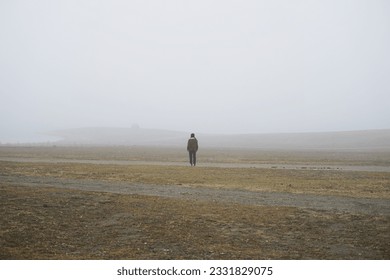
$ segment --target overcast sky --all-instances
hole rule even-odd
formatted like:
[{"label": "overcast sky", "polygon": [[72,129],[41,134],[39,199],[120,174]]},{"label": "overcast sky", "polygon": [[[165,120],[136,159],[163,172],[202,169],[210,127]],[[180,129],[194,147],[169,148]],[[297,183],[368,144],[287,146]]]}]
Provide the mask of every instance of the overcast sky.
[{"label": "overcast sky", "polygon": [[256,133],[330,131],[390,128],[390,0],[310,0],[305,1],[283,0],[216,0],[175,0],[89,0],[37,1],[0,0],[0,141],[10,141],[31,133],[78,127],[130,127],[136,123],[143,128],[156,128],[197,132],[228,133]]}]

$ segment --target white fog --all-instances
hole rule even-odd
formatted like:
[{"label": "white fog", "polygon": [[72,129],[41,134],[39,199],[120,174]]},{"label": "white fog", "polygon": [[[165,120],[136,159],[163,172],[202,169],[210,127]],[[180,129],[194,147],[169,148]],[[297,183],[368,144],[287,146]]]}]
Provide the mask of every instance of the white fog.
[{"label": "white fog", "polygon": [[46,137],[45,133],[55,130],[94,127],[119,127],[128,128],[137,123],[142,128],[204,133],[219,133],[232,134],[249,133],[312,132],[390,129],[390,2],[383,0],[291,1],[287,0],[267,1],[244,0],[240,1],[217,0],[177,1],[74,0],[62,1],[14,1],[0,1],[0,142],[37,141]]}]

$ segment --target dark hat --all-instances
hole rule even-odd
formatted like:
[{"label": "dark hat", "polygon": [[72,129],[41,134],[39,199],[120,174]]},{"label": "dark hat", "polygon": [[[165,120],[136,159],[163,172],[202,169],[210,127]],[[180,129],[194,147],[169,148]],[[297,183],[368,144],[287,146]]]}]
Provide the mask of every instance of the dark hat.
[{"label": "dark hat", "polygon": [[191,133],[191,137],[195,137],[195,134],[193,133]]}]

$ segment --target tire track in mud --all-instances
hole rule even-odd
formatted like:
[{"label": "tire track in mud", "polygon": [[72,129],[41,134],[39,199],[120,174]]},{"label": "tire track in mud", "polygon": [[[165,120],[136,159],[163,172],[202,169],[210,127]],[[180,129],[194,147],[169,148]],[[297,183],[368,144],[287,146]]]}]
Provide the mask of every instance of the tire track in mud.
[{"label": "tire track in mud", "polygon": [[303,208],[328,211],[368,214],[373,215],[390,215],[390,199],[357,198],[325,195],[299,194],[275,192],[257,192],[235,189],[219,189],[215,188],[165,185],[131,184],[124,182],[113,182],[93,180],[77,179],[66,179],[51,177],[15,176],[0,175],[0,182],[17,186],[50,187],[73,189],[85,191],[117,193],[118,194],[133,194],[194,200],[229,203],[234,203],[248,205],[278,206]]}]

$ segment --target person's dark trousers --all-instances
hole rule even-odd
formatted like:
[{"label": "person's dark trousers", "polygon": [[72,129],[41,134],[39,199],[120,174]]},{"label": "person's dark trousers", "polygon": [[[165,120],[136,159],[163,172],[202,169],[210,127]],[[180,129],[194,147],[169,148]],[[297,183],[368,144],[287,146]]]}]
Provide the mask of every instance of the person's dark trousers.
[{"label": "person's dark trousers", "polygon": [[196,152],[194,151],[189,151],[189,157],[191,166],[195,166],[196,164]]}]

